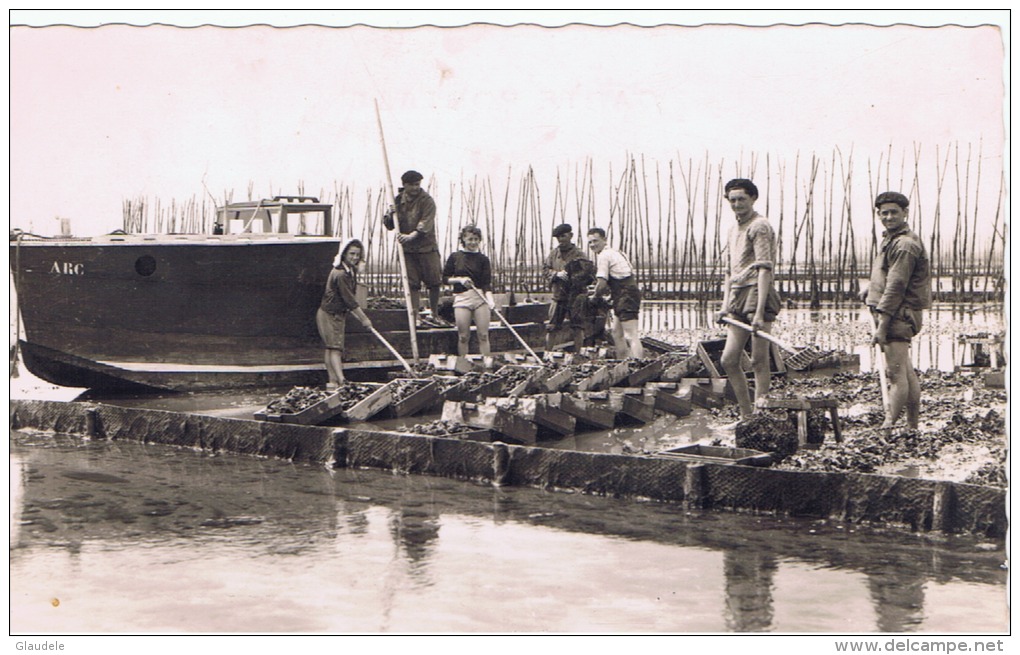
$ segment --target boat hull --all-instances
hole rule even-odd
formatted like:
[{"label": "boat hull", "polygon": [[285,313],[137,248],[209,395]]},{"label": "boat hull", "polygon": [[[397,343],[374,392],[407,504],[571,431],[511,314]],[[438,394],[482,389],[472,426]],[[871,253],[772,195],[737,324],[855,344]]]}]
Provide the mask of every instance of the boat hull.
[{"label": "boat hull", "polygon": [[[324,238],[259,239],[211,238],[170,240],[125,237],[123,241],[27,242],[11,245],[11,264],[23,329],[21,346],[26,367],[35,375],[57,385],[103,389],[150,387],[179,390],[323,383],[326,379],[323,348],[315,323],[315,315],[339,240]],[[353,379],[375,377],[400,365],[387,348],[355,321],[349,321],[344,362]],[[413,357],[405,309],[368,310],[376,327],[408,361]],[[544,305],[521,305],[507,308],[506,317],[533,348],[543,343]],[[452,329],[418,330],[419,355],[456,352],[456,332]],[[489,332],[494,352],[522,350],[520,343],[504,326]]]}]

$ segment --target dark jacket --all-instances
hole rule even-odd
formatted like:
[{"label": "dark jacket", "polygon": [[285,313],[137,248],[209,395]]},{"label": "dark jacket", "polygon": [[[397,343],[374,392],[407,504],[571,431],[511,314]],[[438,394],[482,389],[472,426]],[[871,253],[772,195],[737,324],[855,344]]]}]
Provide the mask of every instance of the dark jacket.
[{"label": "dark jacket", "polygon": [[558,301],[567,300],[577,293],[576,289],[571,291],[571,283],[556,277],[556,273],[563,271],[568,271],[568,264],[576,260],[590,261],[584,252],[574,244],[570,244],[570,248],[563,250],[557,245],[547,257],[543,265],[543,273],[552,293],[553,299]]},{"label": "dark jacket", "polygon": [[930,263],[922,240],[905,225],[899,230],[884,235],[880,251],[873,263],[866,304],[883,313],[893,315],[903,306],[916,310],[930,308],[932,300]]},{"label": "dark jacket", "polygon": [[[402,188],[394,200],[400,234],[409,234],[417,230],[420,234],[408,243],[403,244],[404,253],[424,253],[438,251],[438,245],[435,226],[436,206],[434,201],[428,193],[423,190],[413,199],[406,197]],[[384,225],[387,229],[394,230],[394,223],[393,216],[388,213],[383,216]]]}]

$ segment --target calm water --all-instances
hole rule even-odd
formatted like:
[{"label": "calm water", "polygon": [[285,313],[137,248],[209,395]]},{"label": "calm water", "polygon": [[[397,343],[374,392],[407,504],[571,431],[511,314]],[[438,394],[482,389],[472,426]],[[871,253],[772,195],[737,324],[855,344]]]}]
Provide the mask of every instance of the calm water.
[{"label": "calm water", "polygon": [[319,467],[125,442],[87,442],[59,435],[15,431],[11,438],[10,633],[15,634],[258,632],[338,633],[611,632],[1001,632],[1008,629],[1003,544],[966,537],[934,538],[818,522],[684,511],[681,507],[516,488],[497,489],[461,481]]},{"label": "calm water", "polygon": [[[686,511],[680,507],[516,488],[496,489],[460,481],[344,470],[122,442],[86,442],[60,435],[14,432],[10,444],[11,478],[10,625],[12,634],[263,632],[312,633],[644,632],[979,633],[1008,631],[1004,543],[965,537],[936,538],[817,522]],[[784,310],[774,331],[789,342],[859,352],[863,370],[870,370],[868,315],[856,309]],[[957,335],[1003,329],[1001,306],[933,310],[913,351],[917,367],[950,370],[970,356]],[[619,452],[626,443],[653,449],[710,437],[720,419],[700,409],[686,420],[662,417],[642,428],[583,433],[543,446]],[[263,391],[95,399],[102,402],[246,418],[278,393]],[[681,344],[719,335],[706,310],[689,303],[647,303],[642,319],[642,331]],[[71,400],[81,391],[48,387],[23,371],[12,383],[12,396]]]},{"label": "calm water", "polygon": [[[911,352],[915,367],[922,370],[933,368],[952,372],[956,366],[972,363],[971,346],[959,343],[959,336],[983,333],[998,333],[1006,329],[1002,305],[988,304],[960,305],[940,304],[924,313],[924,327],[914,340]],[[841,307],[827,306],[817,310],[803,308],[783,309],[774,325],[773,333],[794,348],[815,345],[823,349],[838,350],[861,355],[861,371],[872,371],[872,349],[870,345],[872,320],[868,311],[859,305]],[[640,323],[641,332],[669,341],[693,346],[699,340],[724,336],[724,332],[712,323],[712,316],[718,308],[718,303],[709,303],[707,307],[695,303],[662,301],[644,303]]]}]

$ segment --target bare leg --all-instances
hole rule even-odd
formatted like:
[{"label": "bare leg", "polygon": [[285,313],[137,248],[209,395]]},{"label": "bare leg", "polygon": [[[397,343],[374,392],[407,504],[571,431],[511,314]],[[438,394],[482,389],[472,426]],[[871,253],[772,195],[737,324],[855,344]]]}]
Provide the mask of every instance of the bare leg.
[{"label": "bare leg", "polygon": [[[761,337],[754,337],[752,341],[752,360],[755,382],[755,404],[763,400],[769,391],[771,382],[770,359],[770,343]],[[761,331],[771,333],[772,322],[767,322]]]},{"label": "bare leg", "polygon": [[474,310],[473,315],[474,321],[477,329],[476,332],[479,343],[480,353],[485,357],[491,356],[489,337],[489,328],[491,313],[488,305],[484,304]]},{"label": "bare leg", "polygon": [[545,347],[547,351],[552,349],[554,344],[553,339],[554,335],[559,331],[555,324],[555,317],[558,305],[558,301],[552,300],[548,311],[546,324]]},{"label": "bare leg", "polygon": [[342,351],[335,349],[327,349],[325,352],[325,362],[329,378],[329,382],[333,384],[342,384],[345,380],[343,372]]},{"label": "bare leg", "polygon": [[733,388],[739,404],[741,417],[748,418],[753,414],[754,409],[750,399],[750,394],[745,374],[741,365],[741,356],[747,341],[751,333],[743,329],[730,325],[727,331],[727,338],[721,358],[721,362],[730,383]]},{"label": "bare leg", "polygon": [[579,352],[581,348],[585,345],[585,331],[583,327],[581,328],[572,328],[572,337],[573,343],[572,352]]},{"label": "bare leg", "polygon": [[624,335],[624,328],[622,322],[613,312],[612,319],[611,336],[616,352],[617,359],[625,359],[629,356],[629,352],[626,339]]},{"label": "bare leg", "polygon": [[417,315],[420,310],[421,294],[420,289],[412,287],[410,290],[410,299],[411,307],[415,316],[417,317]]},{"label": "bare leg", "polygon": [[466,356],[469,352],[470,329],[472,318],[472,311],[466,307],[455,307],[455,320],[458,333],[458,355],[462,357]]},{"label": "bare leg", "polygon": [[920,400],[920,393],[919,382],[910,361],[910,342],[891,341],[886,344],[884,349],[889,380],[889,410],[882,428],[893,427],[905,408],[907,408],[909,427],[915,427],[918,419]]},{"label": "bare leg", "polygon": [[635,319],[621,322],[630,357],[635,357],[641,360],[644,356],[643,347],[640,337],[638,329],[639,324],[638,320]]},{"label": "bare leg", "polygon": [[438,314],[440,295],[440,288],[438,285],[428,287],[428,292],[430,307],[433,318],[438,318]]},{"label": "bare leg", "polygon": [[920,381],[915,368],[909,364],[909,349],[907,358],[908,364],[907,370],[908,386],[908,400],[906,406],[907,420],[909,429],[917,429],[919,426],[919,418],[921,402]]}]

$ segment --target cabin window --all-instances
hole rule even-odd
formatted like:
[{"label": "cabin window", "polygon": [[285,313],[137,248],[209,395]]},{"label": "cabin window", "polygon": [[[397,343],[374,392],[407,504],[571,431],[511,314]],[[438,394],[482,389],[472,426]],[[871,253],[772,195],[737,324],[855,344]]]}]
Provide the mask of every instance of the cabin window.
[{"label": "cabin window", "polygon": [[144,276],[150,276],[156,271],[156,260],[151,256],[145,255],[136,259],[135,269],[138,274]]}]

